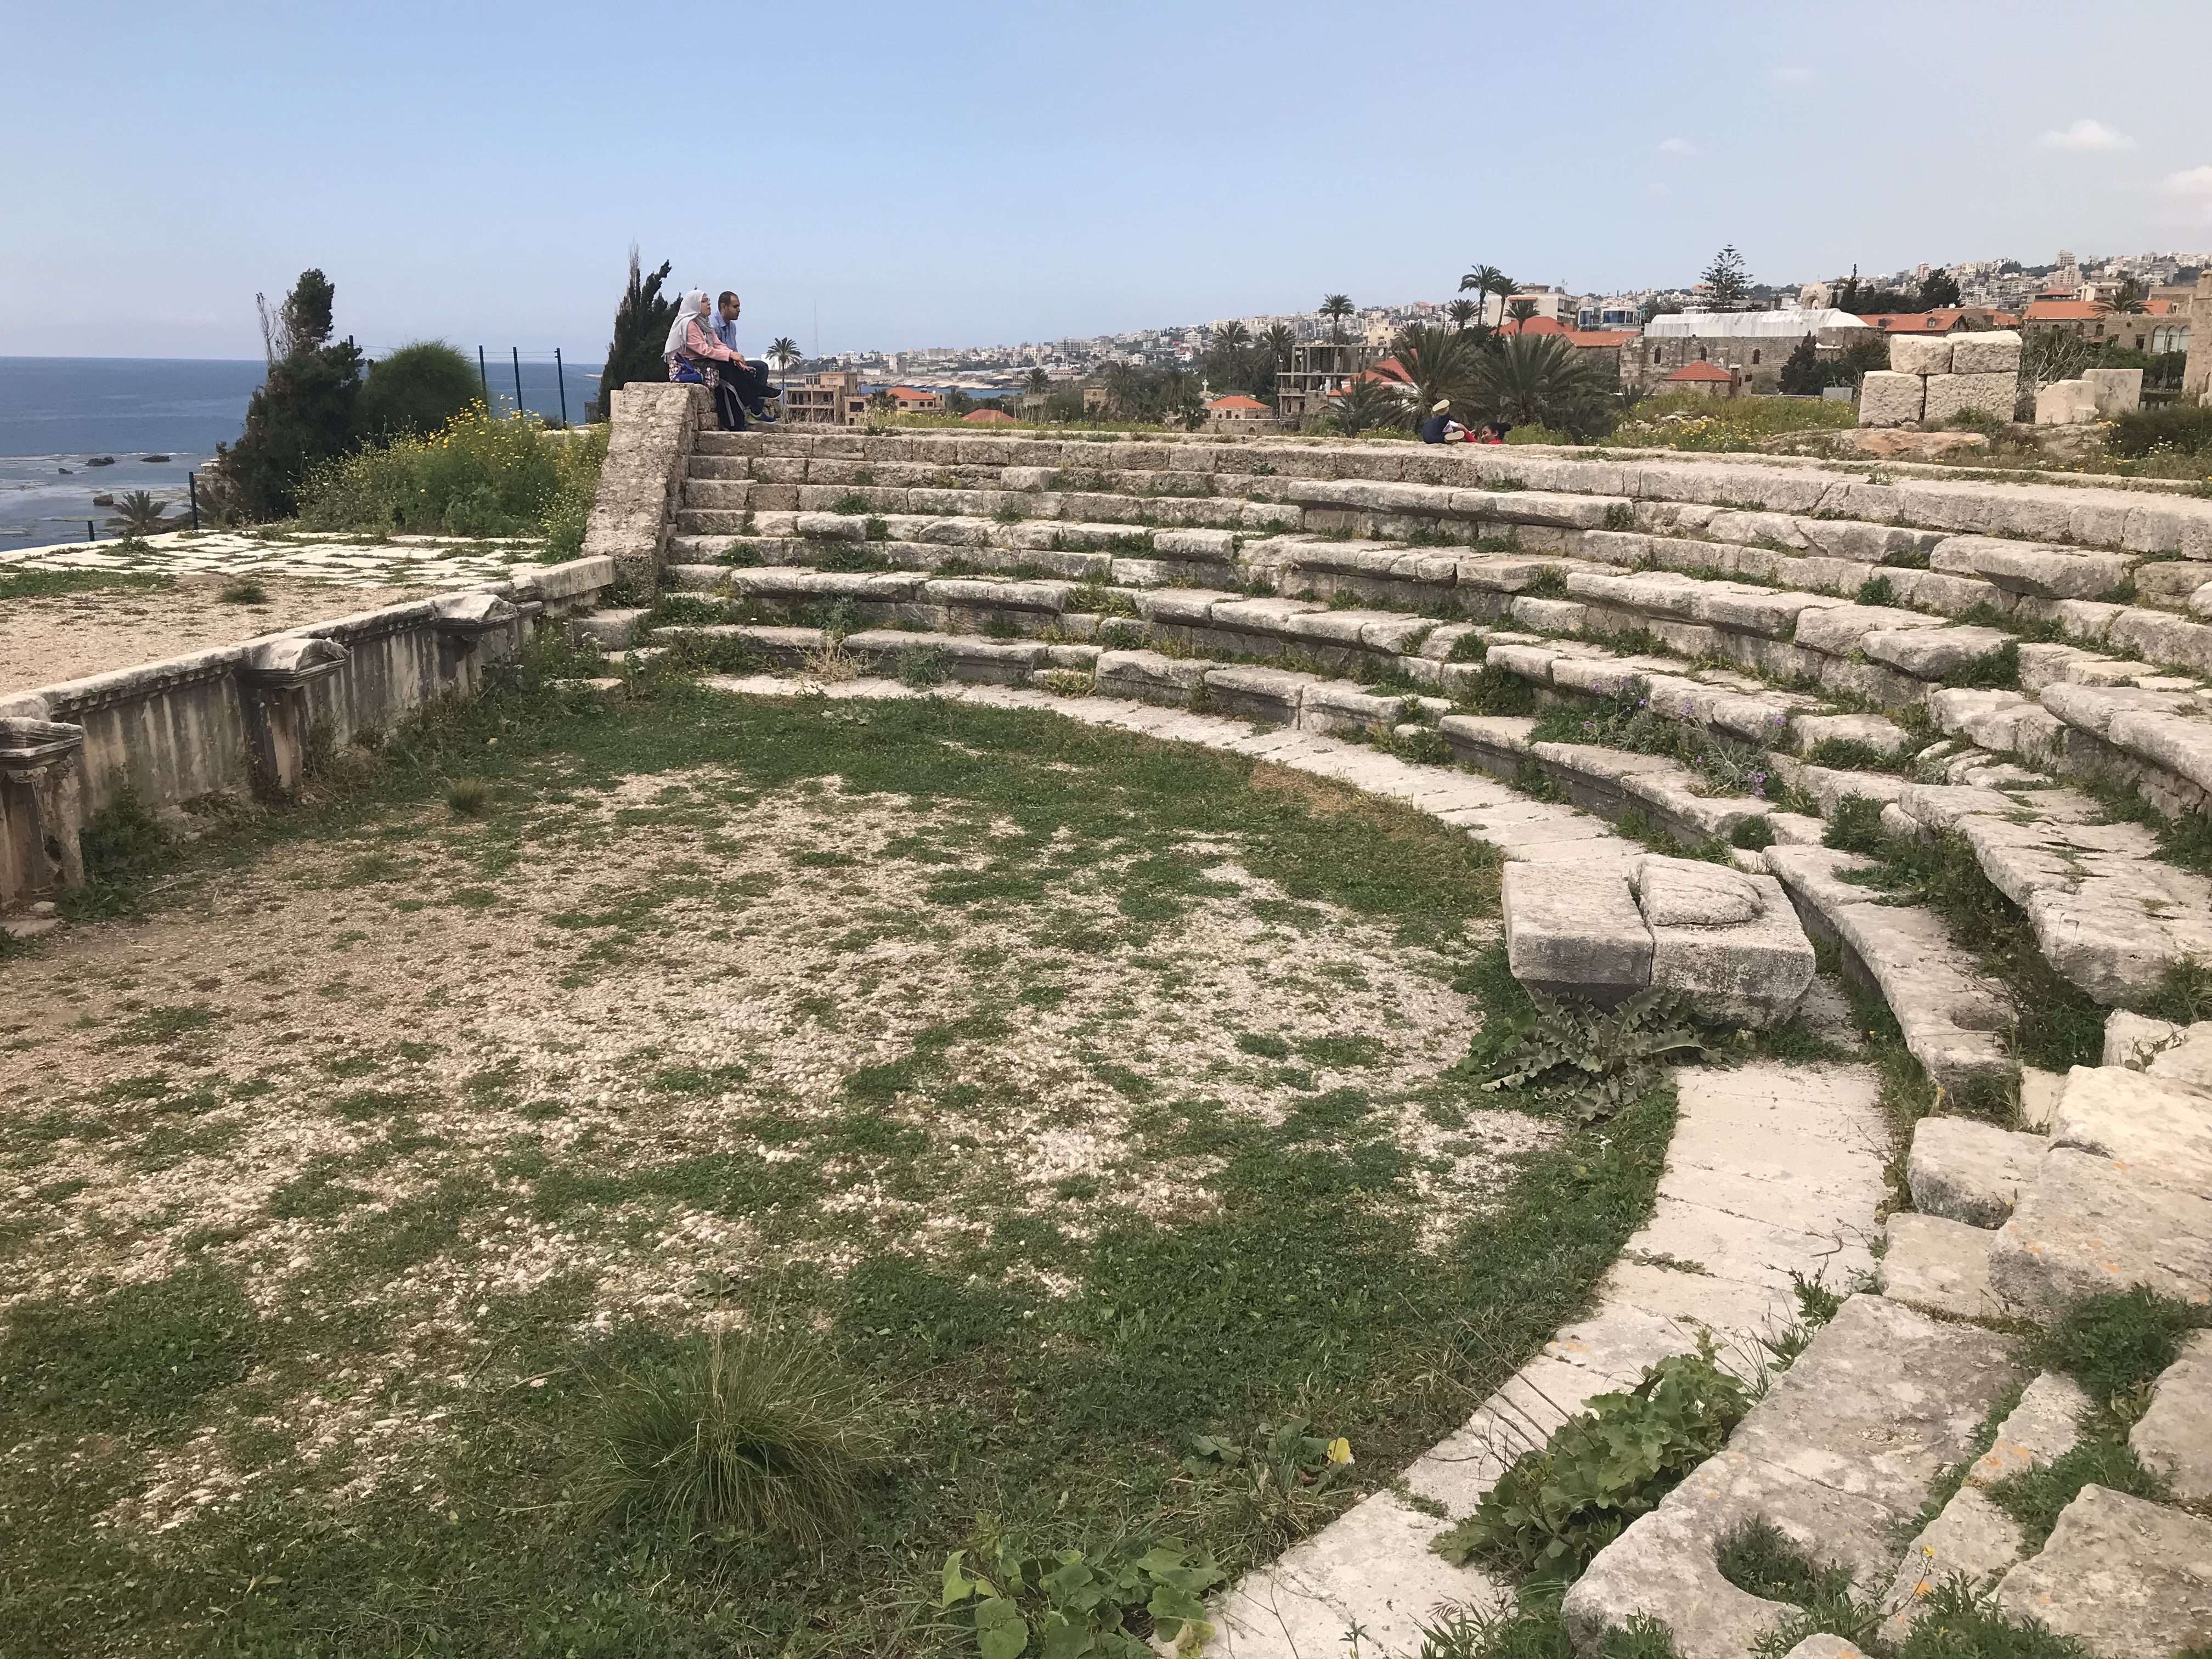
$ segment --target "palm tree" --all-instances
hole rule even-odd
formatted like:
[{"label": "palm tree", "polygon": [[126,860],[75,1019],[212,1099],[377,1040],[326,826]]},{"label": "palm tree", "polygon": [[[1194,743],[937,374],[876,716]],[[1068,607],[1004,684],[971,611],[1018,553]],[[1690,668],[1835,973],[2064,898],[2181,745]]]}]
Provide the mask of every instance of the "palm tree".
[{"label": "palm tree", "polygon": [[1461,298],[1451,301],[1444,307],[1445,314],[1451,319],[1455,331],[1463,332],[1470,324],[1480,316],[1482,308],[1479,302]]},{"label": "palm tree", "polygon": [[802,355],[794,339],[789,337],[778,337],[769,346],[767,355],[769,362],[780,374],[787,373],[792,366],[801,359]]},{"label": "palm tree", "polygon": [[1041,394],[1049,391],[1050,379],[1046,370],[1041,367],[1035,367],[1030,371],[1025,381],[1025,391],[1034,394]]},{"label": "palm tree", "polygon": [[171,521],[166,518],[166,506],[143,489],[121,496],[117,502],[118,512],[128,534],[136,537],[171,528]]},{"label": "palm tree", "polygon": [[1538,303],[1532,299],[1515,298],[1509,301],[1506,307],[1508,313],[1515,322],[1523,327],[1536,317],[1539,310]]},{"label": "palm tree", "polygon": [[1404,426],[1407,422],[1404,398],[1385,380],[1362,374],[1348,383],[1330,402],[1327,419],[1329,428],[1340,435],[1356,436],[1366,430]]},{"label": "palm tree", "polygon": [[1578,437],[1605,428],[1610,414],[1594,370],[1565,340],[1559,336],[1516,335],[1483,354],[1474,377],[1472,400],[1484,413],[1514,424],[1545,426]]},{"label": "palm tree", "polygon": [[1486,321],[1487,299],[1492,292],[1502,295],[1510,293],[1514,286],[1512,282],[1498,267],[1484,264],[1474,266],[1461,280],[1459,287],[1462,293],[1472,289],[1478,292],[1480,304]]},{"label": "palm tree", "polygon": [[1297,342],[1297,331],[1291,325],[1278,322],[1263,330],[1259,337],[1260,343],[1267,349],[1279,370],[1288,367]]},{"label": "palm tree", "polygon": [[1329,319],[1332,343],[1342,344],[1341,320],[1353,314],[1355,308],[1348,295],[1341,293],[1326,295],[1319,309],[1321,315]]},{"label": "palm tree", "polygon": [[1413,394],[1417,419],[1425,417],[1437,401],[1462,402],[1474,389],[1484,349],[1475,336],[1437,325],[1413,325],[1402,329],[1392,343],[1389,354],[1396,373],[1388,365],[1382,371],[1397,380]]},{"label": "palm tree", "polygon": [[1249,328],[1242,320],[1232,319],[1224,323],[1214,331],[1212,343],[1218,348],[1231,349],[1239,349],[1249,343],[1252,337]]}]

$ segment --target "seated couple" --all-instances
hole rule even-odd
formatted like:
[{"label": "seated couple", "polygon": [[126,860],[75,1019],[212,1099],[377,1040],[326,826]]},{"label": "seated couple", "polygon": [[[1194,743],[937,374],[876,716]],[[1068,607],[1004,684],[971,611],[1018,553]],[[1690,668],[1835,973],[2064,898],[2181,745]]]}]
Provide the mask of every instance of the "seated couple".
[{"label": "seated couple", "polygon": [[1428,443],[1471,442],[1489,445],[1503,444],[1510,426],[1507,422],[1495,421],[1486,423],[1474,434],[1451,416],[1449,399],[1440,399],[1432,405],[1429,417],[1421,425],[1419,434],[1423,441]]},{"label": "seated couple", "polygon": [[766,400],[781,396],[770,384],[766,367],[750,362],[736,347],[736,325],[742,308],[738,295],[725,290],[714,304],[703,289],[685,292],[664,347],[671,380],[705,385],[713,390],[720,428],[726,430],[747,430],[748,417],[772,424],[776,417],[766,412]]}]

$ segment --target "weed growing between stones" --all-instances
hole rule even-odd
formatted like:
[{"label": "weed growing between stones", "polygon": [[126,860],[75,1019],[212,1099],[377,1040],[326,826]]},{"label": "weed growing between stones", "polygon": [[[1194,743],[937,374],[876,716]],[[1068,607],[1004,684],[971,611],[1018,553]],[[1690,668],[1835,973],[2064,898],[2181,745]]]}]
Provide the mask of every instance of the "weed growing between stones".
[{"label": "weed growing between stones", "polygon": [[1763,796],[1768,779],[1765,754],[1756,747],[1657,714],[1650,708],[1649,686],[1638,678],[1629,681],[1613,698],[1605,701],[1565,696],[1547,708],[1530,733],[1530,741],[1589,744],[1616,750],[1674,758],[1697,774],[1713,793]]},{"label": "weed growing between stones", "polygon": [[2081,786],[2099,801],[2110,822],[2140,823],[2151,830],[2157,838],[2159,859],[2199,874],[2212,875],[2212,820],[2194,812],[2176,820],[2154,808],[2135,785],[2117,785],[2107,781],[2090,781]]},{"label": "weed growing between stones", "polygon": [[59,895],[61,914],[75,921],[119,917],[134,910],[155,884],[173,868],[179,850],[175,838],[134,789],[125,786],[84,825],[80,842],[85,872],[85,884]]}]

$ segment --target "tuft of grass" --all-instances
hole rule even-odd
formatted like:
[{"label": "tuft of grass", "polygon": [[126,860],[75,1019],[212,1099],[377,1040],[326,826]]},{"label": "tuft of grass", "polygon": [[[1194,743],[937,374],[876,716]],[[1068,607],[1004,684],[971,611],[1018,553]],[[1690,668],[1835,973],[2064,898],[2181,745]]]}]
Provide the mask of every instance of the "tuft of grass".
[{"label": "tuft of grass", "polygon": [[2187,1333],[2212,1322],[2212,1310],[2159,1296],[2142,1285],[2125,1291],[2087,1296],[2073,1302],[2033,1345],[2027,1362],[2039,1369],[2062,1371],[2072,1376],[2100,1407],[2140,1398],[2159,1375],[2175,1362]]},{"label": "tuft of grass", "polygon": [[1773,827],[1769,818],[1762,814],[1741,820],[1732,828],[1729,838],[1730,846],[1745,850],[1761,850],[1774,844]]},{"label": "tuft of grass", "polygon": [[1985,1490],[1990,1499],[2020,1525],[2028,1550],[2039,1549],[2050,1535],[2062,1512],[2091,1483],[2133,1497],[2158,1502],[2170,1496],[2166,1482],[2143,1468],[2129,1443],[2114,1428],[2088,1437],[2046,1467],[2028,1469],[1991,1483]]},{"label": "tuft of grass", "polygon": [[1881,850],[1885,835],[1881,821],[1883,802],[1864,796],[1844,796],[1838,801],[1822,833],[1822,844],[1829,848],[1862,854],[1876,854]]},{"label": "tuft of grass", "polygon": [[820,1344],[774,1333],[715,1334],[670,1359],[623,1374],[600,1392],[592,1438],[594,1462],[584,1482],[589,1509],[604,1518],[647,1523],[692,1541],[770,1533],[802,1543],[817,1543],[842,1531],[858,1509],[866,1477],[884,1453],[874,1401],[842,1374]]},{"label": "tuft of grass", "polygon": [[1761,1638],[1754,1650],[1764,1659],[1780,1659],[1809,1635],[1826,1632],[1863,1644],[1875,1632],[1882,1616],[1879,1607],[1863,1605],[1852,1594],[1852,1574],[1848,1567],[1819,1565],[1764,1517],[1756,1517],[1723,1539],[1717,1565],[1722,1576],[1735,1587],[1764,1600],[1785,1603],[1800,1610]]},{"label": "tuft of grass", "polygon": [[1840,770],[1889,771],[1898,770],[1899,760],[1863,739],[1831,738],[1820,739],[1805,757],[1809,764]]},{"label": "tuft of grass", "polygon": [[85,870],[85,885],[60,894],[58,902],[62,915],[74,921],[113,918],[134,913],[155,881],[173,866],[179,852],[174,836],[135,790],[126,786],[85,825],[79,836]]},{"label": "tuft of grass", "polygon": [[490,785],[483,778],[471,776],[456,780],[448,787],[446,795],[447,805],[455,817],[472,819],[483,817],[489,811],[491,800]]},{"label": "tuft of grass", "polygon": [[222,603],[245,605],[262,605],[270,603],[270,593],[260,582],[249,579],[240,579],[227,583],[220,590],[217,596]]},{"label": "tuft of grass", "polygon": [[1962,1578],[1952,1578],[1936,1585],[1923,1601],[1907,1639],[1896,1650],[1896,1659],[2090,1659],[2088,1650],[2070,1638],[2054,1633],[2038,1621],[2014,1620]]},{"label": "tuft of grass", "polygon": [[1943,675],[1942,684],[1948,688],[2018,689],[2020,668],[2018,640],[2008,640]]}]

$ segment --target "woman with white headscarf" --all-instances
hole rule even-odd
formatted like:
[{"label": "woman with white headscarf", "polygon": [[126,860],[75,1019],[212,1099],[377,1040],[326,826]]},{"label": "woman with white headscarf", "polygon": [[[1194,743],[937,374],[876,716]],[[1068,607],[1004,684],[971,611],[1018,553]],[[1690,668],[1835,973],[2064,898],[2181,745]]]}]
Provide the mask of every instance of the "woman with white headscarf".
[{"label": "woman with white headscarf", "polygon": [[715,362],[733,361],[737,355],[716,337],[710,322],[712,299],[704,289],[686,290],[665,340],[664,350],[671,380],[698,383],[719,390],[721,379]]}]

